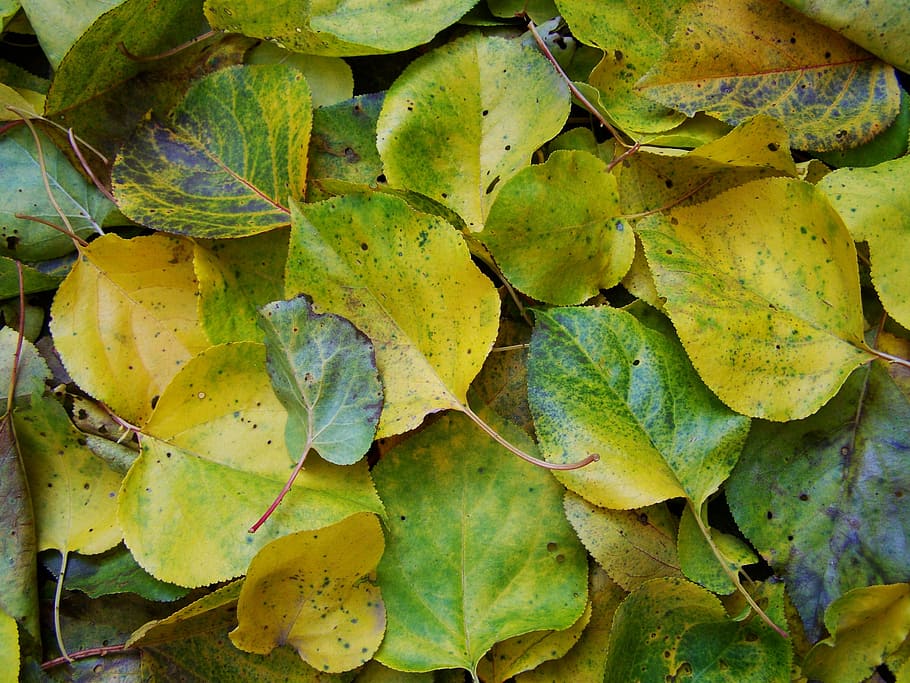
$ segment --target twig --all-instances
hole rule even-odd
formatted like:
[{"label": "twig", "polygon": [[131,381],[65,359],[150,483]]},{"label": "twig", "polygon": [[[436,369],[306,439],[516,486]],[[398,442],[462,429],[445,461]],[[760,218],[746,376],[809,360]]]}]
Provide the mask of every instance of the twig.
[{"label": "twig", "polygon": [[118,654],[132,652],[135,648],[128,648],[124,643],[119,645],[95,647],[82,650],[70,654],[68,659],[61,656],[42,663],[40,667],[44,672],[63,664],[71,663],[76,661],[93,657],[103,657],[109,654],[118,653]]}]

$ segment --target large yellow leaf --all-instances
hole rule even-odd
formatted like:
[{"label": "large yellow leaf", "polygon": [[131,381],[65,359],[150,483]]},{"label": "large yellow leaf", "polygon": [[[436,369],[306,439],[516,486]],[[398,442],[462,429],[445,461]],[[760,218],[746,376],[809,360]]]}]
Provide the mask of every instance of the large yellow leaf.
[{"label": "large yellow leaf", "polygon": [[853,368],[873,358],[863,348],[863,326],[855,248],[851,237],[820,191],[803,181],[774,178],[748,183],[701,204],[672,211],[668,216],[650,216],[641,222],[638,229],[660,294],[667,299],[666,309],[694,365],[706,384],[728,405],[743,414],[775,420],[792,420],[810,415],[834,395]]},{"label": "large yellow leaf", "polygon": [[883,305],[891,316],[905,327],[910,328],[910,299],[907,295],[907,284],[910,277],[910,196],[907,191],[910,174],[910,156],[882,163],[870,168],[847,168],[836,170],[822,179],[818,186],[826,194],[856,240],[869,242],[872,279]]},{"label": "large yellow leaf", "polygon": [[58,291],[51,309],[51,329],[56,347],[69,373],[81,388],[106,404],[122,417],[135,424],[144,422],[150,414],[159,395],[186,361],[209,345],[198,319],[196,285],[193,269],[193,245],[189,241],[159,234],[127,240],[109,233],[81,251],[80,257]]},{"label": "large yellow leaf", "polygon": [[388,436],[415,428],[428,412],[465,407],[467,387],[476,376],[497,335],[500,301],[492,283],[477,269],[459,232],[440,218],[415,211],[400,199],[386,194],[352,195],[308,205],[292,205],[292,232],[286,279],[287,299],[302,293],[312,296],[315,309],[345,316],[372,339],[385,392],[385,402],[377,435]]},{"label": "large yellow leaf", "polygon": [[644,94],[667,106],[680,110],[691,116],[700,110],[734,125],[760,112],[778,118],[790,129],[793,147],[820,151],[845,148],[869,140],[892,122],[899,110],[899,89],[894,70],[839,34],[808,20],[776,0],[701,0],[688,5],[680,14],[677,32],[660,62],[637,84]]},{"label": "large yellow leaf", "polygon": [[377,517],[367,513],[361,513],[321,530],[299,532],[279,538],[263,548],[252,560],[240,594],[237,613],[239,625],[230,635],[232,642],[242,650],[265,655],[284,644],[294,647],[303,659],[317,670],[332,672],[346,671],[365,664],[380,645],[385,629],[385,611],[379,589],[369,578],[375,570],[384,549],[383,533]]}]

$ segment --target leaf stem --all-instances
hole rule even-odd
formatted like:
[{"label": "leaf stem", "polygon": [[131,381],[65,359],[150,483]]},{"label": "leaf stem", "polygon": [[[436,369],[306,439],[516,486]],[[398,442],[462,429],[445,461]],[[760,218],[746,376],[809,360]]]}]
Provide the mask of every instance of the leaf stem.
[{"label": "leaf stem", "polygon": [[773,622],[742,584],[737,573],[733,572],[728,565],[728,561],[714,542],[709,530],[705,525],[699,512],[692,501],[688,500],[689,505],[698,526],[701,532],[724,572],[733,583],[738,591],[752,608],[766,624],[783,638],[789,638],[789,634],[779,626]]},{"label": "leaf stem", "polygon": [[566,83],[571,93],[613,136],[627,151],[637,149],[638,143],[627,144],[613,125],[609,123],[601,113],[584,95],[575,85],[555,58],[550,50],[539,34],[535,23],[527,16],[527,27],[538,46]]},{"label": "leaf stem", "polygon": [[552,463],[537,458],[523,451],[509,442],[481,418],[466,404],[462,404],[461,409],[471,420],[496,442],[518,457],[530,463],[543,468],[553,470],[572,470],[581,468],[600,459],[598,454],[590,454],[580,461],[569,463]]},{"label": "leaf stem", "polygon": [[19,365],[21,358],[22,345],[24,337],[25,321],[26,314],[23,275],[21,262],[16,260],[19,290],[19,309],[18,332],[17,342],[10,373],[10,379],[8,388],[6,409],[2,417],[5,418],[11,414],[15,395],[15,390],[18,378]]},{"label": "leaf stem", "polygon": [[898,357],[868,346],[864,345],[864,350],[881,359],[905,367],[910,368],[910,360]]},{"label": "leaf stem", "polygon": [[174,55],[192,46],[217,34],[218,32],[214,30],[210,30],[168,50],[154,55],[145,56],[137,55],[129,51],[122,41],[117,43],[116,47],[124,56],[133,61],[143,63],[157,61]]},{"label": "leaf stem", "polygon": [[63,585],[67,567],[68,559],[68,549],[61,550],[61,565],[57,581],[53,605],[53,616],[56,641],[63,658],[68,662],[73,661],[67,652],[63,640],[60,622],[60,605]]},{"label": "leaf stem", "polygon": [[249,533],[254,533],[260,528],[276,509],[286,495],[290,490],[296,478],[301,471],[306,458],[312,446],[312,442],[308,442],[303,450],[303,454],[291,474],[281,491],[266,511],[248,530]]},{"label": "leaf stem", "polygon": [[75,137],[73,129],[71,128],[67,130],[67,136],[70,146],[80,163],[80,164],[95,186],[103,195],[116,205],[116,200],[110,190],[101,183],[95,175],[91,168],[84,157]]},{"label": "leaf stem", "polygon": [[44,672],[65,663],[71,663],[80,660],[98,656],[103,657],[112,653],[120,653],[131,652],[134,648],[128,648],[125,643],[117,645],[89,648],[72,653],[67,657],[58,657],[42,663],[40,667]]}]

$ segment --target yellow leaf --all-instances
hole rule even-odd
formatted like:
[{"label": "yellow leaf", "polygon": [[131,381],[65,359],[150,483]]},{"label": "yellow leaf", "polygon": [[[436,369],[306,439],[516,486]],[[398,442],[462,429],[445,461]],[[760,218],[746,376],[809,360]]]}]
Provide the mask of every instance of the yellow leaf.
[{"label": "yellow leaf", "polygon": [[347,671],[366,663],[379,646],[385,630],[385,611],[378,587],[370,580],[384,549],[383,534],[377,516],[360,512],[332,526],[315,531],[305,531],[285,536],[263,547],[252,561],[238,601],[238,626],[230,635],[232,641],[240,650],[266,655],[278,646],[287,644],[295,648],[303,659],[317,670],[332,672]]},{"label": "yellow leaf", "polygon": [[160,234],[126,240],[110,233],[83,249],[78,260],[58,291],[51,309],[51,329],[56,347],[69,373],[82,389],[108,405],[119,415],[134,424],[144,422],[151,413],[157,398],[184,363],[210,345],[198,321],[192,242]]},{"label": "yellow leaf", "polygon": [[863,326],[855,248],[852,239],[819,190],[806,183],[781,177],[750,182],[701,204],[671,211],[669,216],[648,216],[638,226],[659,294],[667,299],[666,309],[697,372],[722,401],[740,413],[773,420],[794,420],[811,414],[833,396],[854,368],[872,358],[863,348]]}]

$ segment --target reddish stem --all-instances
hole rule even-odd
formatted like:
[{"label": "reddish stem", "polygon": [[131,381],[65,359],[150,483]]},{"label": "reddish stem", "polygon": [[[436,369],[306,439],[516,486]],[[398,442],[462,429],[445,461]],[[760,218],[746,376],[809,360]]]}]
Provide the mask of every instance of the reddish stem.
[{"label": "reddish stem", "polygon": [[255,533],[265,522],[271,515],[282,501],[291,488],[296,478],[302,469],[304,463],[310,448],[309,443],[303,454],[280,493],[265,512],[249,529],[249,533]]},{"label": "reddish stem", "polygon": [[131,652],[134,648],[127,648],[125,643],[119,645],[96,647],[75,652],[70,654],[68,659],[62,656],[44,662],[39,666],[42,670],[47,671],[60,665],[70,663],[74,661],[85,659],[98,656],[103,657],[109,654]]}]

